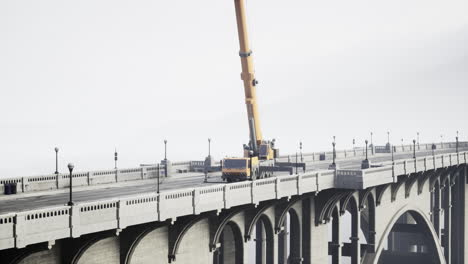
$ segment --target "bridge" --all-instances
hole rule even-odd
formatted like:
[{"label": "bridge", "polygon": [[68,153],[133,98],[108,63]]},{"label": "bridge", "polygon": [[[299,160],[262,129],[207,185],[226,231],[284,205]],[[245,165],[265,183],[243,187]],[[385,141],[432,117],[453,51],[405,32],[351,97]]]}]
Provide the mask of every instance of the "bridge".
[{"label": "bridge", "polygon": [[[291,156],[282,156],[277,161],[306,162],[306,170],[297,167],[292,175],[278,174],[266,179],[233,183],[222,182],[219,172],[208,172],[205,161],[172,162],[165,160],[163,164],[144,165],[134,168],[72,173],[74,203],[68,206],[70,174],[56,174],[28,177],[0,178],[1,189],[10,184],[16,185],[17,194],[0,195],[0,263],[211,263],[218,264],[261,263],[267,264],[298,263],[465,263],[468,246],[466,184],[467,178],[468,142],[446,142],[448,143],[393,146],[375,146],[330,152],[307,153]],[[361,166],[368,155],[369,166]],[[213,160],[209,166],[214,167],[219,165]],[[334,160],[337,166],[329,166]]]}]

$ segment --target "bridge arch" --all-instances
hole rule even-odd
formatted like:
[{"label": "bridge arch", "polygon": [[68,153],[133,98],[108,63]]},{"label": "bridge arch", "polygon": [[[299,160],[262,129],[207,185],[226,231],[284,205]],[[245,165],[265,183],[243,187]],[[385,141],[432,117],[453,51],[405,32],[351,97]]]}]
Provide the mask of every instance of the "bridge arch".
[{"label": "bridge arch", "polygon": [[167,258],[168,250],[169,247],[168,242],[168,226],[150,226],[137,235],[135,239],[130,243],[128,251],[125,255],[124,264],[131,264],[146,263],[150,260],[159,259],[163,259]]},{"label": "bridge arch", "polygon": [[213,264],[244,264],[244,243],[241,229],[239,225],[236,221],[230,219],[223,225],[219,234],[216,244],[220,243],[220,247],[216,248],[216,250],[213,255]]},{"label": "bridge arch", "polygon": [[360,226],[362,230],[364,236],[367,242],[368,246],[366,250],[367,253],[373,253],[375,250],[375,239],[376,231],[375,231],[376,205],[374,193],[372,192],[372,188],[370,188],[362,195],[359,208],[361,212],[360,217]]},{"label": "bridge arch", "polygon": [[48,249],[48,248],[42,245],[33,245],[20,250],[18,255],[14,256],[12,260],[2,259],[6,263],[13,264],[32,263],[29,261],[34,259],[39,258],[50,263],[60,263],[60,259],[56,258],[59,254],[57,251],[57,247],[53,245],[52,249]]},{"label": "bridge arch", "polygon": [[[94,259],[94,263],[110,263],[108,264],[116,263],[120,263],[120,241],[118,236],[113,235],[109,233],[104,233],[92,237],[84,243],[78,249],[70,262],[72,264],[85,264],[90,262]],[[100,259],[96,261],[95,257],[98,255]]]},{"label": "bridge arch", "polygon": [[369,263],[378,264],[383,252],[385,241],[399,218],[408,212],[416,220],[417,224],[422,226],[428,238],[429,246],[433,249],[432,251],[437,258],[439,263],[445,263],[444,255],[436,233],[430,221],[422,210],[414,206],[406,205],[401,208],[391,219],[388,223],[386,228],[380,239],[375,255],[373,255],[373,259],[369,262],[366,261],[365,263]]},{"label": "bridge arch", "polygon": [[246,242],[251,239],[253,230],[259,221],[263,221],[261,222],[268,221],[273,229],[273,225],[274,221],[266,212],[271,209],[274,209],[275,205],[267,204],[257,211],[251,221],[246,223],[246,228],[247,226],[245,237]]}]

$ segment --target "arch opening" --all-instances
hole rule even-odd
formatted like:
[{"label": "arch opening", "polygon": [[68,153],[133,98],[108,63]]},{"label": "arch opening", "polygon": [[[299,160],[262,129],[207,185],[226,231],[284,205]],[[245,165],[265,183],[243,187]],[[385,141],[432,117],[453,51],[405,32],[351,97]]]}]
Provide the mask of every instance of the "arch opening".
[{"label": "arch opening", "polygon": [[301,243],[302,235],[301,222],[299,216],[295,210],[291,208],[288,211],[284,220],[283,227],[282,231],[278,235],[278,248],[279,246],[278,255],[278,259],[279,263],[296,263],[302,258],[301,253]]},{"label": "arch opening", "polygon": [[396,220],[391,229],[381,250],[378,255],[378,264],[386,264],[397,263],[402,264],[435,263],[440,264],[441,262],[440,250],[438,250],[433,231],[420,213],[413,211],[406,211]]},{"label": "arch opening", "polygon": [[249,251],[249,263],[264,264],[273,263],[274,253],[274,235],[273,226],[271,222],[267,216],[262,215],[255,224],[255,226],[252,232],[255,236],[255,239],[250,240],[246,246]]},{"label": "arch opening", "polygon": [[236,223],[231,221],[226,224],[219,238],[220,247],[216,249],[213,255],[213,264],[243,264],[243,243],[242,234],[240,229]]},{"label": "arch opening", "polygon": [[375,201],[372,194],[369,194],[365,200],[363,204],[363,208],[360,212],[360,232],[359,237],[361,242],[367,246],[362,248],[363,250],[362,255],[369,253],[375,253],[375,242],[376,244],[375,237],[376,234],[375,229]]}]

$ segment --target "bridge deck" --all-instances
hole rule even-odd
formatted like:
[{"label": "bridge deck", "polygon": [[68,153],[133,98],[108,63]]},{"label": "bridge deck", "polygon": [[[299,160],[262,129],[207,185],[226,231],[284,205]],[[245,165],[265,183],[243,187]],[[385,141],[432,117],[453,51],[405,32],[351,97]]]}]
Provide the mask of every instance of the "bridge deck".
[{"label": "bridge deck", "polygon": [[[119,184],[107,185],[101,185],[94,188],[84,187],[75,190],[73,194],[73,199],[75,203],[79,203],[90,202],[109,199],[126,197],[138,194],[154,194],[156,190],[156,183],[154,179],[131,182],[124,182]],[[5,196],[0,198],[0,214],[10,213],[64,205],[68,202],[69,196],[67,189],[63,189],[55,191],[35,193],[31,193],[26,195],[20,195]],[[210,173],[208,183],[204,182],[204,173],[191,173],[189,174],[183,174],[173,178],[164,179],[160,186],[161,193],[190,188],[211,186],[223,184],[219,173]],[[355,170],[360,171],[362,157],[350,157],[343,159],[338,159],[337,162],[339,170]],[[326,161],[307,161],[307,172],[320,171],[327,170],[330,163],[329,159]],[[372,164],[377,164],[391,161],[391,154],[376,154],[368,158]],[[411,158],[413,153],[394,153],[394,160],[402,160]],[[424,151],[416,151],[418,157],[427,156],[432,155],[432,151]],[[444,149],[436,151],[436,154],[454,153],[454,149]],[[468,150],[468,148],[460,148],[460,151]],[[303,172],[299,168],[299,173]]]}]

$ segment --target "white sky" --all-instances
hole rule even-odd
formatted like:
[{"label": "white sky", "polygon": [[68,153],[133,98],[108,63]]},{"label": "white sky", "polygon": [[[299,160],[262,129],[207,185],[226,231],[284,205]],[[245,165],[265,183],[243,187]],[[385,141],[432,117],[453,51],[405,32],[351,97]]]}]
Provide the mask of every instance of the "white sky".
[{"label": "white sky", "polygon": [[[202,159],[207,153],[207,137],[212,137],[214,157],[241,155],[242,144],[248,142],[248,129],[238,53],[238,45],[233,0],[180,1],[127,1],[115,0],[87,1],[25,1],[3,0],[0,4],[0,177],[50,173],[54,171],[54,146],[60,147],[60,170],[64,172],[67,162],[74,162],[78,171],[113,167],[114,146],[119,150],[119,167],[130,167],[159,160],[163,157],[163,138],[169,139],[169,158],[173,160]],[[258,91],[262,130],[266,138],[276,138],[282,154],[295,152],[299,141],[303,140],[305,152],[329,149],[332,136],[336,135],[338,148],[350,148],[353,136],[360,145],[372,130],[377,143],[385,144],[387,128],[398,144],[403,137],[407,143],[420,131],[422,142],[440,141],[440,133],[453,140],[456,129],[460,131],[463,140],[467,140],[468,84],[468,0],[429,1],[419,0],[369,1],[250,0],[248,4],[250,31],[259,86]]]}]

